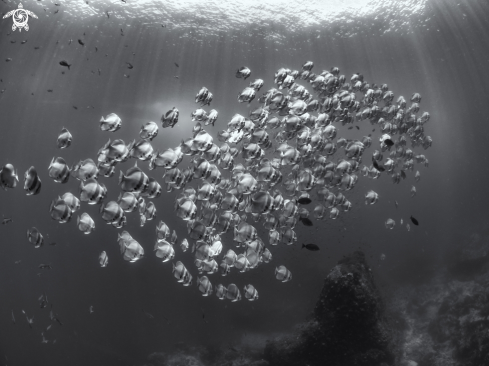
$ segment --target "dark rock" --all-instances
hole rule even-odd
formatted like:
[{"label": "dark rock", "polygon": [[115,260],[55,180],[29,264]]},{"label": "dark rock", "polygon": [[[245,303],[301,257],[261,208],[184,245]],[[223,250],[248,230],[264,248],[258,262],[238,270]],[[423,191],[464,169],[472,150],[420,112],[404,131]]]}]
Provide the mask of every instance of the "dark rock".
[{"label": "dark rock", "polygon": [[327,277],[313,313],[313,320],[301,326],[293,335],[280,338],[268,343],[265,349],[265,359],[273,366],[303,365],[316,366],[324,365],[333,366],[369,366],[394,365],[394,359],[393,346],[390,340],[390,333],[383,315],[383,305],[379,294],[374,283],[371,271],[366,262],[363,252],[357,251],[341,260],[333,269]]}]

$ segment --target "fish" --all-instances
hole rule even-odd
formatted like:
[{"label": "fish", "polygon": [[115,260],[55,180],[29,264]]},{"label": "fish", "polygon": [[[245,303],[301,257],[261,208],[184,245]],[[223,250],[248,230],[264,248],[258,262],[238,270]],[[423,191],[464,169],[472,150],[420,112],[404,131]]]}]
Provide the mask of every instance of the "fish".
[{"label": "fish", "polygon": [[4,217],[2,221],[2,225],[3,225],[13,222],[13,219],[11,218],[6,218]]},{"label": "fish", "polygon": [[80,39],[78,39],[78,43],[83,46],[85,45],[83,41]]},{"label": "fish", "polygon": [[134,262],[140,259],[144,256],[144,250],[140,244],[135,240],[132,237],[127,231],[124,231],[120,234],[118,234],[118,241],[120,248],[121,254],[123,254],[123,259],[130,262]]},{"label": "fish", "polygon": [[385,223],[386,228],[389,229],[393,229],[395,225],[395,221],[389,218]]},{"label": "fish", "polygon": [[374,204],[378,201],[379,195],[375,192],[372,190],[370,190],[365,196],[365,204]]},{"label": "fish", "polygon": [[99,172],[98,167],[92,159],[86,159],[73,166],[71,170],[71,175],[78,180],[82,181],[86,181],[91,178],[96,178]]},{"label": "fish", "polygon": [[32,228],[27,230],[27,239],[28,239],[30,243],[34,245],[34,248],[41,248],[44,243],[44,238],[37,228],[33,227]]},{"label": "fish", "polygon": [[17,182],[19,181],[17,173],[13,165],[11,164],[7,164],[2,168],[0,170],[0,187],[4,189],[6,192],[7,188],[14,188],[17,186]]},{"label": "fish", "polygon": [[30,318],[28,318],[28,317],[24,310],[22,310],[22,311],[26,317],[27,322],[30,328],[32,329],[32,326],[34,317]]},{"label": "fish", "polygon": [[94,306],[90,306],[89,309],[89,313],[92,314],[94,312],[93,307]]},{"label": "fish", "polygon": [[381,166],[379,166],[377,162],[378,161],[372,160],[373,161],[373,165],[375,168],[376,169],[380,172],[386,171],[385,170],[385,168]]},{"label": "fish", "polygon": [[237,78],[241,78],[245,79],[249,77],[251,73],[251,71],[248,67],[242,66],[236,72],[236,76]]},{"label": "fish", "polygon": [[390,139],[386,139],[382,142],[384,142],[384,144],[388,146],[389,147],[390,147],[394,145],[394,142]]},{"label": "fish", "polygon": [[90,234],[95,228],[95,223],[93,219],[86,213],[81,214],[83,215],[77,217],[77,225],[80,231],[81,231],[85,234]]},{"label": "fish", "polygon": [[132,64],[128,62],[126,62],[128,70],[129,69],[133,69],[134,68]]},{"label": "fish", "polygon": [[311,251],[318,251],[321,249],[315,244],[302,244],[301,250],[303,248],[305,248]]},{"label": "fish", "polygon": [[297,203],[304,205],[310,204],[313,201],[308,197],[302,197],[297,200]]},{"label": "fish", "polygon": [[178,67],[179,67],[178,63],[174,62],[175,66]]},{"label": "fish", "polygon": [[39,267],[41,269],[47,269],[51,270],[52,269],[51,264],[40,264]]},{"label": "fish", "polygon": [[283,282],[287,282],[291,280],[292,278],[292,273],[283,265],[281,265],[275,269],[275,277],[279,280]]},{"label": "fish", "polygon": [[60,134],[58,136],[57,143],[57,147],[61,149],[69,147],[71,144],[73,137],[69,131],[65,128],[63,127]]},{"label": "fish", "polygon": [[244,287],[244,294],[245,298],[251,301],[257,300],[259,297],[258,292],[254,286],[250,284],[249,284]]},{"label": "fish", "polygon": [[73,212],[70,207],[62,198],[58,197],[58,199],[51,202],[50,209],[51,216],[52,218],[60,223],[65,223],[70,221]]},{"label": "fish", "polygon": [[163,129],[164,128],[169,127],[173,128],[176,124],[178,122],[179,112],[177,108],[173,107],[172,110],[170,110],[163,115],[162,114],[161,120]]},{"label": "fish", "polygon": [[72,65],[71,63],[70,65],[67,61],[63,60],[59,62],[60,65],[68,68],[69,70],[70,68]]},{"label": "fish", "polygon": [[6,58],[6,60],[4,61],[8,62],[12,61],[12,58]]},{"label": "fish", "polygon": [[412,216],[410,216],[410,219],[414,225],[418,226],[419,224],[418,220]]},{"label": "fish", "polygon": [[64,184],[68,182],[70,175],[71,170],[68,166],[63,158],[59,157],[57,158],[53,158],[48,168],[48,174],[55,182]]},{"label": "fish", "polygon": [[100,129],[103,131],[107,131],[114,132],[120,129],[122,124],[122,122],[120,118],[117,114],[113,113],[111,113],[105,117],[101,117],[100,122]]},{"label": "fish", "polygon": [[107,16],[107,18],[110,18],[109,13],[108,11],[105,12]]},{"label": "fish", "polygon": [[102,251],[100,255],[99,256],[99,263],[102,268],[107,266],[108,264],[108,257],[105,251]]}]

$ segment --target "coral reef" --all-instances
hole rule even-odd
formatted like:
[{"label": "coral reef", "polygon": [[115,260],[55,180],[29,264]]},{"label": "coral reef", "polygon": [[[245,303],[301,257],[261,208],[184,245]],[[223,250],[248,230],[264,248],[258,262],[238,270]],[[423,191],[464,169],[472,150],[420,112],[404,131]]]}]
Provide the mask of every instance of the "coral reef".
[{"label": "coral reef", "polygon": [[449,256],[448,266],[439,269],[439,274],[420,286],[407,286],[398,290],[389,303],[390,312],[397,317],[402,340],[399,351],[402,360],[400,365],[421,366],[476,366],[489,365],[489,256],[489,236],[482,240],[480,235],[473,234],[470,240]]}]

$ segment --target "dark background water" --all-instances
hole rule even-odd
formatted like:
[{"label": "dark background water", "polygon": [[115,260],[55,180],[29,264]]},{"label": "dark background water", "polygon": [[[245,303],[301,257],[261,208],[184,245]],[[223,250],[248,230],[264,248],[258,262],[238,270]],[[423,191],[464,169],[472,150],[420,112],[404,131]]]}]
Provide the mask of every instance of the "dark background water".
[{"label": "dark background water", "polygon": [[[354,35],[341,34],[335,27],[308,27],[301,31],[270,27],[282,37],[275,41],[262,38],[267,27],[231,29],[209,36],[191,36],[199,27],[186,29],[147,27],[148,18],[107,18],[104,14],[81,21],[61,10],[55,23],[54,4],[42,2],[49,19],[35,1],[24,1],[24,7],[35,12],[40,18],[29,20],[30,32],[11,32],[11,18],[0,21],[0,88],[5,90],[0,96],[0,164],[13,163],[21,181],[16,189],[0,192],[0,212],[15,221],[0,228],[0,354],[8,365],[45,364],[141,364],[151,352],[169,350],[177,341],[192,344],[260,344],[266,338],[285,331],[309,315],[325,276],[342,255],[361,247],[386,290],[404,282],[422,282],[462,240],[487,223],[487,137],[489,133],[489,47],[489,4],[483,0],[447,1],[428,1],[419,21],[407,30],[379,30],[359,18]],[[68,191],[78,194],[78,181],[72,178],[66,185],[54,183],[46,173],[51,157],[62,156],[70,165],[88,157],[95,160],[98,149],[109,139],[137,140],[140,127],[145,121],[158,121],[162,114],[175,105],[180,111],[180,120],[174,129],[161,129],[152,146],[162,151],[191,135],[190,113],[197,108],[193,97],[203,85],[215,95],[211,106],[220,112],[215,128],[206,128],[216,137],[235,113],[246,115],[259,104],[240,105],[235,96],[249,83],[234,77],[235,70],[244,64],[252,69],[252,77],[266,80],[261,93],[273,87],[273,73],[281,67],[297,69],[307,60],[314,61],[316,72],[336,66],[348,77],[359,71],[372,83],[387,83],[396,96],[422,93],[421,110],[429,111],[432,116],[424,131],[435,140],[430,150],[415,149],[429,158],[430,168],[419,167],[422,181],[415,183],[413,175],[395,186],[386,175],[378,180],[362,179],[346,196],[354,205],[351,212],[342,214],[338,220],[318,222],[310,229],[299,224],[296,229],[299,239],[296,245],[271,247],[274,260],[244,274],[233,272],[226,278],[210,275],[212,283],[254,284],[260,295],[259,301],[233,303],[202,297],[195,286],[184,288],[173,279],[170,263],[162,263],[152,254],[156,223],[161,219],[178,232],[179,241],[186,236],[186,225],[173,214],[173,201],[178,192],[165,193],[155,201],[158,216],[141,228],[137,214],[128,214],[127,231],[145,247],[146,257],[134,264],[123,261],[116,241],[118,230],[106,225],[98,215],[98,207],[83,205],[73,217],[87,211],[98,225],[91,235],[83,235],[73,222],[60,225],[49,218],[50,201]],[[32,164],[36,167],[44,184],[40,196],[26,197],[22,187],[24,173]],[[123,119],[122,128],[115,133],[100,132],[98,120],[113,111]],[[118,199],[117,175],[135,163],[133,159],[117,167],[115,178],[101,178],[108,189],[107,201]],[[55,323],[48,332],[49,310],[39,308],[38,297],[45,291],[64,326]],[[26,230],[34,225],[46,236],[46,243],[57,242],[35,250],[25,237]],[[71,148],[58,151],[55,141],[62,127],[68,128],[74,137]],[[339,136],[358,139],[372,131],[367,121],[359,124],[361,131],[339,128]],[[274,279],[274,268],[282,263],[293,272],[293,281],[284,284]],[[372,188],[381,195],[378,204],[366,207],[362,196]],[[177,249],[177,260],[182,260],[196,278],[192,256]],[[398,224],[402,217],[405,223],[412,214],[421,222],[409,231]],[[314,242],[321,246],[319,253],[300,250],[301,242]],[[104,249],[110,258],[108,268],[99,268],[97,256]],[[397,221],[395,230],[386,230],[383,223],[390,217]],[[18,6],[14,2],[0,3],[2,14]],[[21,310],[34,317],[34,329],[29,329]],[[231,234],[225,235],[225,248],[234,247]],[[39,263],[52,263],[53,270],[38,270]],[[57,63],[63,59],[74,65],[68,71]],[[161,182],[162,168],[149,173]],[[416,185],[417,197],[410,198],[410,187]],[[266,231],[259,225],[260,236],[267,242]],[[50,342],[41,345],[41,331]],[[132,71],[126,68],[126,61],[134,65]],[[18,324],[11,322],[12,309]],[[76,42],[79,38],[85,42],[85,48]]]}]

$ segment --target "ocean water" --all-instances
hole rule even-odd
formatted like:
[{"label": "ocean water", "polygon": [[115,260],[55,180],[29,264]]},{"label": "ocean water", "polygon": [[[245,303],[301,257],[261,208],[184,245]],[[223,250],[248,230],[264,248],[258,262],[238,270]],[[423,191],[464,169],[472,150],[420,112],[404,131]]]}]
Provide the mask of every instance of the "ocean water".
[{"label": "ocean water", "polygon": [[[266,340],[289,331],[311,313],[325,277],[343,255],[362,249],[386,298],[404,284],[420,285],[437,272],[466,238],[483,231],[488,221],[487,201],[489,114],[489,4],[486,0],[312,1],[125,1],[25,1],[21,4],[39,18],[29,18],[29,31],[12,31],[12,18],[0,20],[0,165],[14,164],[20,181],[16,188],[0,192],[0,213],[14,222],[0,226],[0,362],[11,365],[143,365],[153,352],[171,352],[177,344],[231,347],[263,347]],[[246,117],[260,105],[256,99],[274,86],[274,72],[283,67],[298,71],[306,61],[314,61],[314,73],[338,67],[347,80],[358,71],[369,83],[387,84],[396,96],[410,97],[415,91],[422,95],[421,108],[432,116],[424,131],[434,139],[430,149],[414,148],[429,159],[429,168],[416,164],[422,179],[415,183],[413,171],[397,185],[385,174],[375,180],[361,177],[353,190],[344,193],[354,206],[335,220],[313,220],[313,227],[296,224],[297,242],[293,245],[268,246],[268,234],[261,223],[254,224],[274,259],[242,274],[234,269],[226,278],[217,273],[208,276],[214,285],[236,283],[240,289],[250,282],[260,292],[258,301],[219,301],[216,296],[202,297],[196,285],[184,287],[173,278],[171,262],[162,263],[153,253],[156,224],[161,220],[178,233],[178,242],[188,235],[185,222],[174,215],[173,204],[180,191],[164,192],[154,201],[158,216],[140,228],[138,213],[127,213],[127,226],[118,230],[102,221],[97,207],[84,203],[69,223],[60,224],[50,218],[49,204],[67,191],[79,195],[79,182],[72,177],[67,184],[56,183],[47,175],[51,158],[62,156],[70,166],[85,158],[97,159],[97,152],[109,139],[138,140],[142,123],[156,121],[161,130],[151,144],[161,152],[192,136],[191,112],[198,108],[194,97],[203,85],[215,95],[210,107],[220,111],[216,125],[203,127],[216,139],[236,112]],[[372,132],[373,145],[363,154],[365,165],[378,145],[379,129],[366,121],[355,122],[359,130],[337,125],[339,138],[358,139]],[[126,229],[145,249],[145,257],[133,264],[122,260],[116,235]],[[23,189],[23,174],[31,166],[35,166],[43,183],[41,194],[27,197]],[[119,197],[118,174],[135,164],[134,158],[117,166],[114,178],[99,178],[108,188],[106,203]],[[238,103],[237,94],[255,78],[264,79],[264,86],[251,103]],[[122,128],[115,133],[100,131],[99,119],[114,112],[122,119]],[[96,230],[85,236],[76,226],[76,215],[86,212],[95,220]],[[180,110],[180,120],[174,128],[161,128],[160,116],[174,106]],[[45,245],[37,250],[26,240],[26,230],[34,226],[45,236]],[[59,151],[55,142],[63,126],[74,135],[71,147]],[[176,255],[197,279],[192,253],[176,248]],[[275,267],[283,264],[293,273],[293,280],[284,284],[274,278]],[[50,321],[49,307],[41,310],[38,299],[44,292],[63,325]],[[164,186],[163,167],[149,172],[147,161],[137,164]],[[364,205],[364,194],[372,189],[381,196],[373,206]],[[234,77],[240,66],[250,67],[252,76],[246,80]],[[1,14],[19,7],[16,1],[0,2]],[[223,236],[224,251],[235,246],[231,231]],[[101,251],[108,252],[109,265],[101,269],[97,259]],[[407,232],[405,225],[412,214],[421,224]],[[301,248],[301,243],[315,243],[322,249],[314,253]],[[396,227],[389,231],[384,224],[389,217],[396,221]],[[35,319],[31,330],[22,311]],[[39,269],[40,263],[51,263],[52,270]],[[64,59],[72,65],[69,70],[58,63]],[[409,192],[414,184],[418,194],[413,198]],[[178,167],[189,166],[189,156]],[[311,90],[307,82],[299,82]]]}]

